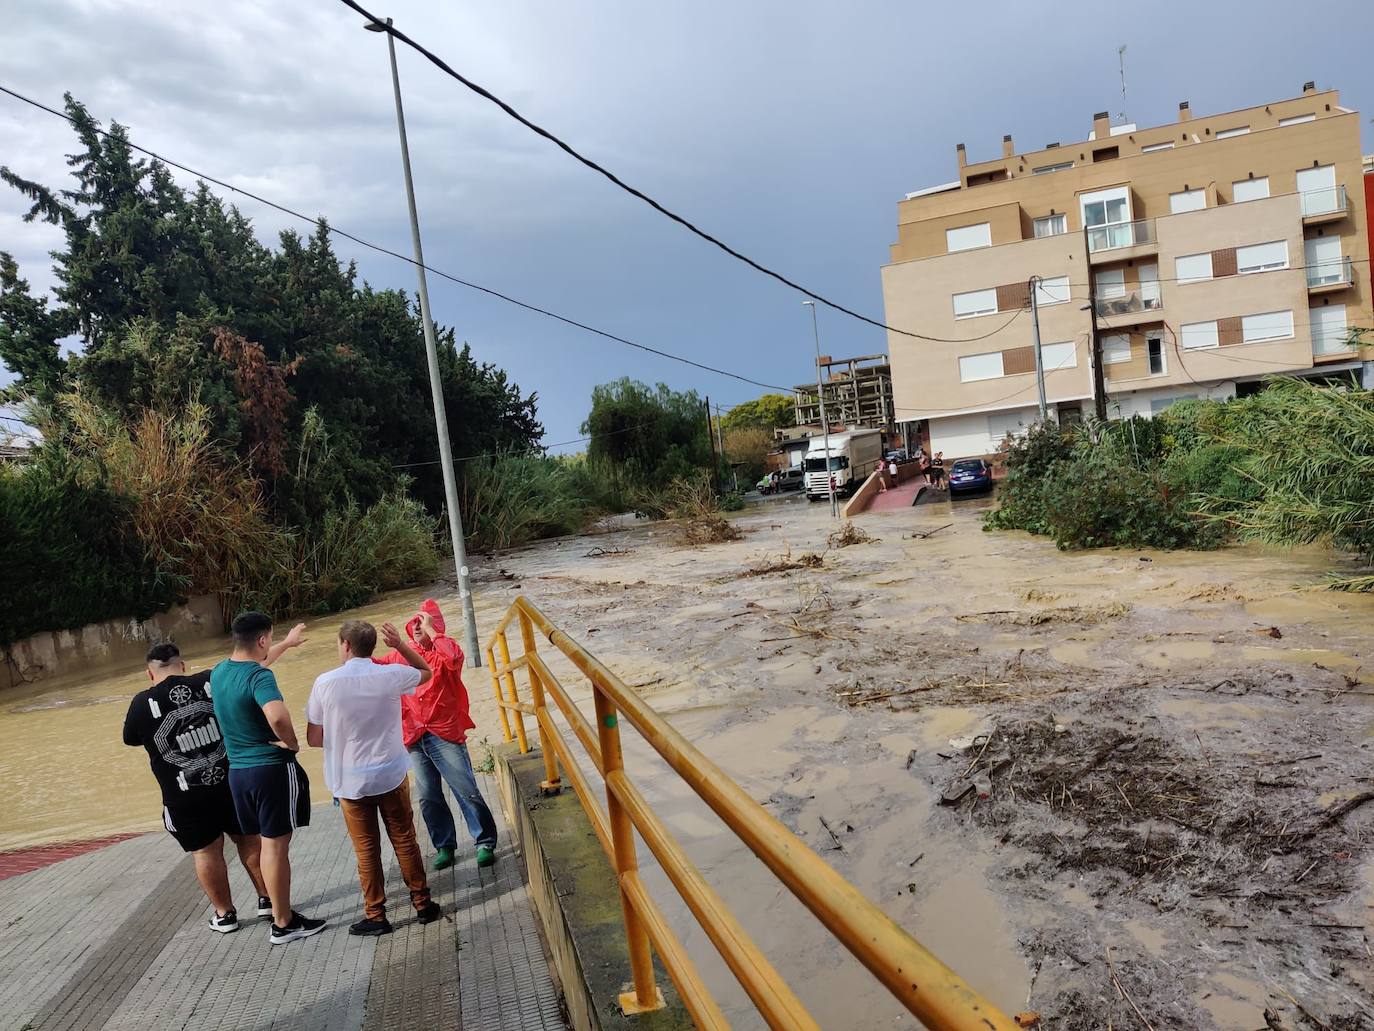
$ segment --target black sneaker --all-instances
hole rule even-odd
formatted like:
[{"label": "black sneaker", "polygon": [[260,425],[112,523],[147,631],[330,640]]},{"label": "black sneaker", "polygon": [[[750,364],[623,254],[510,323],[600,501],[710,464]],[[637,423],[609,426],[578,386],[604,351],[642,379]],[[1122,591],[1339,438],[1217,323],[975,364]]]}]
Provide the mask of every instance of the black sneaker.
[{"label": "black sneaker", "polygon": [[231,909],[222,916],[217,913],[210,919],[209,924],[210,930],[220,933],[231,933],[239,930],[239,924],[235,909]]},{"label": "black sneaker", "polygon": [[272,907],[270,898],[266,896],[259,896],[257,900],[257,917],[272,917]]},{"label": "black sneaker", "polygon": [[348,934],[356,936],[377,936],[392,933],[393,927],[384,916],[377,920],[365,918],[351,925]]},{"label": "black sneaker", "polygon": [[424,924],[430,923],[439,919],[442,915],[442,910],[438,903],[431,901],[417,911],[417,922]]},{"label": "black sneaker", "polygon": [[274,945],[287,943],[297,939],[308,937],[318,933],[325,928],[325,920],[310,919],[293,910],[291,921],[284,927],[272,925],[270,935],[270,943]]}]

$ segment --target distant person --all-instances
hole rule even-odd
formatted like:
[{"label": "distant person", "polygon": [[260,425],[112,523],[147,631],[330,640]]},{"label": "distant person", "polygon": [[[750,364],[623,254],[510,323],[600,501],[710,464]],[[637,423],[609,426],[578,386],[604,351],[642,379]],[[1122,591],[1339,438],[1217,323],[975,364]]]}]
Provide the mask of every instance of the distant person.
[{"label": "distant person", "polygon": [[271,944],[282,944],[319,933],[326,921],[307,918],[290,907],[291,870],[289,852],[293,831],[310,823],[309,780],[296,759],[299,746],[290,715],[273,674],[264,664],[273,651],[273,623],[267,614],[249,611],[236,616],[231,627],[234,645],[232,655],[212,669],[211,684],[214,712],[222,732],[229,763],[229,781],[239,822],[245,833],[262,835],[261,865],[272,908]]},{"label": "distant person", "polygon": [[382,625],[382,639],[406,659],[407,665],[378,664],[371,660],[377,641],[377,630],[370,623],[354,620],[343,623],[338,633],[339,667],[316,678],[306,708],[308,745],[323,748],[325,782],[339,802],[356,857],[359,880],[364,898],[364,918],[349,927],[350,935],[377,936],[393,931],[386,915],[385,877],[378,826],[380,816],[421,924],[439,919],[441,908],[432,900],[417,839],[409,789],[409,763],[401,729],[401,700],[432,676],[428,664],[390,623]]},{"label": "distant person", "polygon": [[[433,599],[425,599],[418,613],[407,622],[405,631],[433,673],[432,678],[401,700],[402,730],[416,782],[421,813],[436,854],[433,867],[438,871],[453,866],[457,844],[455,821],[442,793],[445,781],[453,793],[476,848],[477,866],[489,866],[495,862],[496,824],[479,790],[465,742],[467,731],[476,726],[470,717],[468,696],[461,678],[464,654],[458,643],[446,635],[442,611]],[[410,663],[397,647],[378,662],[387,663]]]},{"label": "distant person", "polygon": [[935,487],[940,488],[944,480],[946,475],[944,467],[943,451],[936,452],[931,462],[931,472],[932,482]]},{"label": "distant person", "polygon": [[876,470],[876,476],[880,492],[887,492],[886,462],[880,460]]},{"label": "distant person", "polygon": [[895,487],[899,482],[898,478],[899,474],[898,464],[894,456],[888,463],[888,472]]},{"label": "distant person", "polygon": [[260,868],[260,838],[244,833],[238,821],[227,779],[228,761],[210,697],[210,671],[190,675],[175,643],[155,644],[146,655],[146,670],[152,685],[133,696],[123,726],[124,745],[145,747],[153,775],[161,788],[163,825],[186,853],[192,854],[198,881],[215,910],[208,927],[219,933],[235,932],[239,927],[224,855],[224,836],[229,835],[257,892],[257,917],[271,916],[271,907]]}]

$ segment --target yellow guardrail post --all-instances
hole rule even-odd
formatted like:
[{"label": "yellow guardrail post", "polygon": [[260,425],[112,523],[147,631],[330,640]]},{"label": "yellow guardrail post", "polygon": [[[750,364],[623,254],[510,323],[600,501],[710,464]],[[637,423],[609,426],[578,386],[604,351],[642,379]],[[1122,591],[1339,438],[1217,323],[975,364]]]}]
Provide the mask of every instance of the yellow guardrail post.
[{"label": "yellow guardrail post", "polygon": [[[529,749],[523,715],[518,708],[512,708],[515,720],[516,736],[521,754],[528,753]],[[498,653],[502,667],[509,667],[511,661],[506,633],[503,627],[495,636]],[[513,705],[518,705],[518,696],[514,674],[507,668],[503,675],[506,699]]]},{"label": "yellow guardrail post", "polygon": [[521,610],[519,616],[521,635],[540,744],[545,770],[545,779],[540,786],[545,795],[559,793],[562,787],[555,754],[551,741],[548,727],[551,716],[548,711],[541,677],[532,658],[538,650],[532,624],[528,614]]},{"label": "yellow guardrail post", "polygon": [[512,741],[513,737],[506,709],[503,705],[501,682],[497,670],[494,647],[489,644],[486,650],[487,664],[491,674],[494,695],[497,705],[497,710],[503,733],[503,741],[508,742]]},{"label": "yellow guardrail post", "polygon": [[[632,822],[615,794],[608,786],[606,795],[613,850],[612,858],[616,869],[621,900],[634,990],[621,993],[619,1000],[623,1012],[630,1015],[663,1008],[666,1004],[655,982],[648,934],[638,914],[635,902],[625,884],[626,878],[637,879],[637,863]],[[594,690],[594,701],[602,759],[606,774],[624,770],[617,711],[599,688]]]}]

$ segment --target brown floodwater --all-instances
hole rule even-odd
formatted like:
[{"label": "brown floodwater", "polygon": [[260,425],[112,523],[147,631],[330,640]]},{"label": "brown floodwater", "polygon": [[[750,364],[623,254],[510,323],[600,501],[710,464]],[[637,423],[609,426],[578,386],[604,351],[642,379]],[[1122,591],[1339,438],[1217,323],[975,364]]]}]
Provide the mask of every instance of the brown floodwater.
[{"label": "brown floodwater", "polygon": [[[997,880],[1002,854],[937,805],[941,784],[922,765],[988,726],[990,707],[971,702],[895,712],[839,705],[832,692],[862,682],[865,690],[918,682],[921,649],[967,648],[970,668],[999,656],[1040,653],[1074,678],[1169,677],[1229,663],[1361,674],[1374,599],[1315,590],[1334,558],[1318,548],[1286,553],[1244,547],[1215,553],[1099,552],[1064,554],[1026,535],[980,533],[973,506],[936,506],[872,516],[861,523],[883,541],[830,553],[821,572],[740,578],[741,571],[770,558],[824,548],[830,524],[821,508],[783,501],[743,517],[750,532],[742,542],[699,549],[677,547],[673,528],[640,526],[609,537],[552,542],[476,563],[479,628],[486,630],[517,591],[530,597],[645,696],[699,748],[887,913],[997,1004],[1010,1012],[1025,1008],[1044,959],[1028,947],[1033,929],[1052,920],[1102,921],[1104,904],[1073,884],[1017,889]],[[126,667],[55,679],[0,693],[0,850],[119,832],[158,829],[160,802],[142,750],[123,747],[119,733],[129,697],[146,684],[142,669]],[[917,1026],[631,731],[625,734],[630,774],[822,1026]],[[354,611],[309,621],[308,644],[283,656],[274,669],[296,721],[315,676],[336,664],[334,630],[344,618],[402,621],[426,593],[405,590]],[[761,1027],[721,961],[641,846],[646,881],[738,1027]],[[1242,964],[1222,964],[1193,1001],[1219,1027],[1256,1026],[1257,975]],[[1252,701],[1187,695],[1160,702],[1159,716],[1220,734],[1265,719],[1267,711]],[[1142,957],[1176,957],[1181,932],[1135,910],[1112,925],[1118,941],[1134,941]],[[487,670],[467,671],[479,741],[500,739]],[[827,611],[831,636],[801,637],[768,613]],[[207,668],[228,653],[228,641],[196,643],[185,655],[191,669]],[[1014,621],[1024,609],[1072,615],[1032,627]],[[1114,606],[1132,611],[1129,635],[1116,619],[1091,615]],[[318,751],[301,754],[323,801]],[[569,671],[564,683],[587,709],[589,694]],[[440,593],[452,626],[459,626],[456,598]],[[587,553],[597,543],[625,553],[593,559]],[[1374,732],[1374,707],[1363,711],[1362,734]],[[890,658],[899,652],[912,666],[892,671]],[[870,684],[868,665],[881,668],[883,680]],[[1284,627],[1281,640],[1265,635],[1271,624]],[[909,536],[953,523],[924,540]]]}]

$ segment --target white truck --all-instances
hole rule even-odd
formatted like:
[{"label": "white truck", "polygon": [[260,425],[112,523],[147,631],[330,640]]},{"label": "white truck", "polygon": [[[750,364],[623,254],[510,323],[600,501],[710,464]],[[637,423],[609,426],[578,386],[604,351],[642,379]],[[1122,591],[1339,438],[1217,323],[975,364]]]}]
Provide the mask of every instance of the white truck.
[{"label": "white truck", "polygon": [[856,491],[877,467],[882,459],[882,433],[876,429],[856,429],[829,434],[829,451],[826,450],[826,439],[823,435],[812,437],[803,465],[805,477],[805,490],[809,501],[823,500],[829,496],[828,478],[833,478],[835,494],[849,495]]}]

